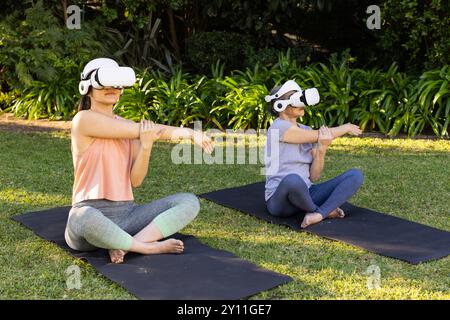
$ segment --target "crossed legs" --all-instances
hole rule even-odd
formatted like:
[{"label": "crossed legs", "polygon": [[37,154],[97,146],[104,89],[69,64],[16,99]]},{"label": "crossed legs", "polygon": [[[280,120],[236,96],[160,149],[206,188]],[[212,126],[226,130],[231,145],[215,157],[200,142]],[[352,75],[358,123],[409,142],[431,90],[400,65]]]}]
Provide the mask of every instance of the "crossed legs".
[{"label": "crossed legs", "polygon": [[171,235],[183,228],[196,217],[200,209],[198,200],[195,195],[187,193],[179,193],[142,205],[137,205],[124,215],[118,215],[119,218],[114,221],[105,216],[100,210],[90,206],[75,207],[71,210],[65,232],[65,240],[72,249],[85,251],[100,248],[108,249],[113,263],[121,263],[125,254],[129,251],[144,254],[169,253],[181,253],[184,248],[182,241],[174,239],[168,239],[164,241],[158,241]]},{"label": "crossed legs", "polygon": [[315,223],[319,222],[325,218],[343,217],[344,213],[339,207],[352,196],[356,193],[362,184],[364,179],[363,173],[358,169],[351,169],[332,179],[319,184],[312,185],[309,189],[301,177],[295,174],[290,174],[283,178],[275,192],[267,202],[267,208],[270,213],[275,216],[286,217],[301,213],[306,213],[302,223],[302,228]]}]

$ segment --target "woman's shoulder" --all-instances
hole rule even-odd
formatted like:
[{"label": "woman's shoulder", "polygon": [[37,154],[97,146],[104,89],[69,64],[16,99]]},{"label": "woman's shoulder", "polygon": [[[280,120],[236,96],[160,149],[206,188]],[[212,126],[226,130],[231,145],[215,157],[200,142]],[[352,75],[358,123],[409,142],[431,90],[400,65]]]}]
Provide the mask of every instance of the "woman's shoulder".
[{"label": "woman's shoulder", "polygon": [[91,125],[93,122],[98,121],[99,114],[95,112],[93,112],[89,110],[79,110],[72,119],[72,128],[75,128],[80,126],[81,125]]},{"label": "woman's shoulder", "polygon": [[[72,129],[75,129],[81,125],[91,125],[97,121],[101,121],[104,117],[105,116],[97,112],[93,112],[89,110],[82,110],[77,112],[77,114],[73,117],[72,122]],[[118,115],[114,114],[113,119],[122,121],[127,122],[133,122],[133,121],[122,117]]]},{"label": "woman's shoulder", "polygon": [[72,123],[79,121],[80,121],[81,118],[85,117],[85,116],[88,111],[89,110],[81,110],[77,112],[72,119]]},{"label": "woman's shoulder", "polygon": [[112,116],[116,119],[128,121],[128,120],[116,114],[115,114]]},{"label": "woman's shoulder", "polygon": [[303,124],[298,123],[298,126],[303,129],[308,130],[313,130],[311,127]]},{"label": "woman's shoulder", "polygon": [[[278,128],[287,126],[289,127],[293,125],[290,121],[282,119],[278,117],[272,123],[270,127],[273,128]],[[312,130],[313,129],[309,126],[298,123],[297,122],[297,126],[300,128],[308,130]]]},{"label": "woman's shoulder", "polygon": [[275,128],[277,128],[281,126],[292,125],[292,123],[288,121],[278,117],[278,118],[275,119],[272,123],[270,127]]}]

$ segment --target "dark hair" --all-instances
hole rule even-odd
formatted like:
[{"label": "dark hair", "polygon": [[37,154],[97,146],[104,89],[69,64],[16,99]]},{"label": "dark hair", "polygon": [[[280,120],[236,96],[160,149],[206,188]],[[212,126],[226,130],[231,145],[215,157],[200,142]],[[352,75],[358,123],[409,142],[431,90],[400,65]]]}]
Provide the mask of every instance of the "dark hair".
[{"label": "dark hair", "polygon": [[91,107],[91,102],[89,94],[91,90],[89,87],[88,93],[86,95],[82,95],[80,101],[78,109],[78,111],[87,110],[89,110]]},{"label": "dark hair", "polygon": [[[276,99],[268,103],[268,109],[269,113],[273,116],[278,116],[279,113],[278,112],[274,110],[274,104],[276,100]],[[281,87],[282,86],[278,86],[271,89],[269,95],[274,95]]]},{"label": "dark hair", "polygon": [[[277,116],[280,114],[274,109],[274,105],[276,101],[280,100],[284,100],[289,98],[293,91],[292,91],[285,93],[285,94],[277,99],[272,100],[269,104],[268,102],[268,109],[269,113],[273,116]],[[279,91],[282,86],[279,86],[272,88],[269,94],[269,95],[273,95]]]}]

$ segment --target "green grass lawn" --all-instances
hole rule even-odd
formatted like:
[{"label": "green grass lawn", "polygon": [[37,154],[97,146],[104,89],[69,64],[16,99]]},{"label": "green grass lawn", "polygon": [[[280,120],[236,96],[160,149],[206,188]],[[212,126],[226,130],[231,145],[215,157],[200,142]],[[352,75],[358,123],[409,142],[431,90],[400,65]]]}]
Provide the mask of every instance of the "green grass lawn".
[{"label": "green grass lawn", "polygon": [[[201,199],[201,211],[197,219],[183,232],[195,235],[208,245],[229,251],[262,267],[291,276],[295,281],[251,297],[258,299],[450,299],[450,257],[415,266],[401,261],[376,255],[349,245],[305,233],[296,232],[282,226],[272,225],[241,213]],[[135,299],[128,292],[99,274],[88,263],[75,259],[52,243],[42,240],[32,232],[9,218],[15,214],[71,204],[73,173],[69,137],[61,133],[19,133],[0,131],[0,299]],[[345,170],[354,167],[362,169],[366,177],[362,190],[350,201],[355,204],[442,229],[450,232],[450,141],[406,140],[383,140],[371,138],[342,138],[335,141],[327,154],[326,165],[322,180],[330,179]],[[261,181],[260,165],[174,165],[170,159],[172,144],[158,143],[153,152],[148,176],[142,187],[134,191],[136,202],[143,203],[180,191],[198,193]],[[65,269],[74,264],[81,266],[81,290],[67,290]],[[381,268],[381,289],[369,290],[366,285],[368,277],[365,271],[373,263]]]}]

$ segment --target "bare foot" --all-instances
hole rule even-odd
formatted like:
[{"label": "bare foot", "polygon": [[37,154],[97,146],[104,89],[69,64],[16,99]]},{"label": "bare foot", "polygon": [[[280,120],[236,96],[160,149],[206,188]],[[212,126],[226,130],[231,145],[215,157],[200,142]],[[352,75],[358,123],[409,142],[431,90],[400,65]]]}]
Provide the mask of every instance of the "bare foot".
[{"label": "bare foot", "polygon": [[306,214],[301,225],[301,228],[305,228],[309,226],[310,225],[315,224],[323,220],[323,218],[321,214],[319,213],[310,213]]},{"label": "bare foot", "polygon": [[127,252],[119,249],[110,249],[109,252],[110,258],[112,263],[118,263],[116,264],[122,263]]},{"label": "bare foot", "polygon": [[[184,250],[184,245],[182,241],[171,238],[163,241],[156,241],[148,243],[141,243],[145,247],[138,252],[146,254],[151,254],[174,253],[182,253]],[[110,249],[109,253],[112,263],[116,263],[118,264],[124,262],[124,257],[128,252],[123,250],[115,249]]]},{"label": "bare foot", "polygon": [[173,253],[182,253],[184,250],[184,245],[182,241],[175,239],[171,238],[163,241],[157,241],[149,243],[146,243],[147,247],[146,253],[149,254]]},{"label": "bare foot", "polygon": [[345,213],[344,212],[341,208],[338,208],[334,210],[326,217],[329,218],[343,218],[345,217]]}]

